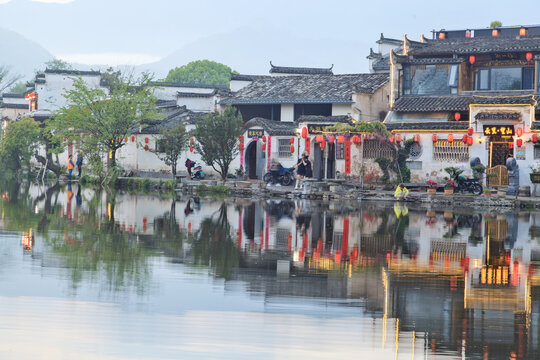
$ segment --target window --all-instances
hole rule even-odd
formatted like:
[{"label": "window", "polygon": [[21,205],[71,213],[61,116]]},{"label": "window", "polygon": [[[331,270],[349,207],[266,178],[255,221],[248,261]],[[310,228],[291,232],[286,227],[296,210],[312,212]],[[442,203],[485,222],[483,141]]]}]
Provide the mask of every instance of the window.
[{"label": "window", "polygon": [[335,158],[338,159],[344,159],[344,152],[345,144],[343,143],[337,143],[336,141],[335,152]]},{"label": "window", "polygon": [[475,90],[522,90],[533,89],[534,69],[533,67],[501,67],[497,68],[481,69],[475,73]]},{"label": "window", "polygon": [[439,64],[441,65],[421,65],[409,67],[405,67],[403,71],[403,86],[404,94],[423,95],[446,94],[457,93],[458,79],[458,65]]},{"label": "window", "polygon": [[278,156],[281,157],[290,157],[292,156],[290,148],[291,144],[290,143],[290,139],[278,139],[279,143]]},{"label": "window", "polygon": [[534,159],[537,160],[535,159],[540,159],[540,145],[536,145],[535,147],[534,145]]},{"label": "window", "polygon": [[159,153],[164,153],[165,151],[165,140],[163,139],[157,139],[155,143],[155,151]]},{"label": "window", "polygon": [[394,149],[385,142],[382,142],[378,140],[365,140],[363,146],[363,155],[364,159],[372,159],[383,158],[394,159]]},{"label": "window", "polygon": [[439,140],[434,143],[433,150],[433,160],[439,161],[456,162],[465,162],[469,160],[469,149],[468,145],[460,141],[456,141],[450,142],[446,140]]}]

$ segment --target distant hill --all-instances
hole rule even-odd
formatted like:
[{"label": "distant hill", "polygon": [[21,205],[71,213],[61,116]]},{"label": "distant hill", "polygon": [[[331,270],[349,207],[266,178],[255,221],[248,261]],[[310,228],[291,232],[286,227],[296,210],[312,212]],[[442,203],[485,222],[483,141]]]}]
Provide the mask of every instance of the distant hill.
[{"label": "distant hill", "polygon": [[24,80],[29,80],[33,78],[35,70],[44,69],[44,63],[54,58],[52,54],[40,45],[33,41],[28,39],[17,33],[6,29],[0,28],[0,65],[7,65],[11,66],[12,71],[23,76]]}]

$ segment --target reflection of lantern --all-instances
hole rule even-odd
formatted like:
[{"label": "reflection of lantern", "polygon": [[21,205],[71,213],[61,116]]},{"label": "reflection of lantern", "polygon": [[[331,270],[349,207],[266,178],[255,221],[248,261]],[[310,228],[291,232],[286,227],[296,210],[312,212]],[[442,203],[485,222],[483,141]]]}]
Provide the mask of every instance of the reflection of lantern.
[{"label": "reflection of lantern", "polygon": [[448,139],[449,142],[453,142],[454,138],[453,134],[449,134],[447,139]]},{"label": "reflection of lantern", "polygon": [[263,143],[262,146],[262,151],[265,152],[266,150],[266,143]]},{"label": "reflection of lantern", "polygon": [[520,137],[523,135],[523,129],[521,128],[517,128],[516,130],[516,134],[519,138]]},{"label": "reflection of lantern", "polygon": [[473,139],[472,137],[468,137],[467,142],[467,143],[469,146],[473,144]]},{"label": "reflection of lantern", "polygon": [[361,140],[359,136],[357,135],[353,135],[352,139],[351,139],[353,143],[357,144],[361,142]]},{"label": "reflection of lantern", "polygon": [[509,149],[513,149],[513,144],[514,146],[513,142],[509,142],[508,145],[508,147]]},{"label": "reflection of lantern", "polygon": [[527,52],[526,55],[526,59],[527,61],[531,61],[533,57],[533,54],[531,52]]},{"label": "reflection of lantern", "polygon": [[316,135],[315,140],[316,142],[320,143],[324,141],[324,139],[322,135]]},{"label": "reflection of lantern", "polygon": [[457,111],[454,115],[455,120],[458,121],[461,119],[461,114],[458,112]]},{"label": "reflection of lantern", "polygon": [[189,149],[192,154],[194,150],[193,146],[190,146]]},{"label": "reflection of lantern", "polygon": [[144,148],[146,152],[147,151],[149,150],[149,146],[147,145],[146,144]]},{"label": "reflection of lantern", "polygon": [[291,145],[290,148],[291,153],[294,153],[294,145]]},{"label": "reflection of lantern", "polygon": [[438,138],[437,134],[433,134],[432,136],[432,140],[433,142],[437,142]]},{"label": "reflection of lantern", "polygon": [[308,129],[305,127],[303,127],[301,131],[301,137],[304,139],[306,139],[308,135]]},{"label": "reflection of lantern", "polygon": [[328,141],[328,143],[334,143],[335,139],[336,138],[332,135],[328,135],[327,139]]},{"label": "reflection of lantern", "polygon": [[463,143],[467,144],[468,138],[470,138],[466,135],[464,135],[462,139]]},{"label": "reflection of lantern", "polygon": [[538,136],[537,134],[533,134],[531,138],[532,142],[535,143],[538,141]]},{"label": "reflection of lantern", "polygon": [[337,137],[338,143],[344,143],[344,137],[345,136],[341,135]]},{"label": "reflection of lantern", "polygon": [[473,55],[472,54],[469,58],[469,62],[472,64],[476,63],[475,62],[475,56]]},{"label": "reflection of lantern", "polygon": [[395,140],[398,144],[399,143],[403,140],[402,139],[401,135],[397,135],[395,138]]},{"label": "reflection of lantern", "polygon": [[516,142],[517,146],[520,147],[522,146],[523,142],[523,140],[521,139],[517,139]]},{"label": "reflection of lantern", "polygon": [[125,137],[124,140],[125,143],[129,142],[128,141],[128,137]]},{"label": "reflection of lantern", "polygon": [[474,132],[474,129],[472,128],[468,128],[467,133],[469,136],[472,136]]},{"label": "reflection of lantern", "polygon": [[420,141],[420,135],[415,135],[414,138],[414,142],[419,143]]}]

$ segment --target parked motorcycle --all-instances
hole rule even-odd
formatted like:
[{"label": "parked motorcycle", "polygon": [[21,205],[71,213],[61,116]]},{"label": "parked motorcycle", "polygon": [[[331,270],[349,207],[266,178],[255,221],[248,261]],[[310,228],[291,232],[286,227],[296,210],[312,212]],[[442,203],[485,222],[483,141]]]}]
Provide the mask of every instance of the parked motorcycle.
[{"label": "parked motorcycle", "polygon": [[195,163],[192,168],[192,173],[191,177],[192,181],[194,179],[200,180],[205,178],[205,175],[200,164]]},{"label": "parked motorcycle", "polygon": [[275,164],[271,166],[269,171],[264,175],[263,180],[266,183],[272,183],[276,184],[279,183],[284,186],[290,186],[294,181],[294,168],[286,168],[279,164]]},{"label": "parked motorcycle", "polygon": [[464,193],[466,192],[478,195],[482,194],[483,188],[478,178],[467,178],[461,175],[457,175],[454,179],[455,185],[454,192]]}]

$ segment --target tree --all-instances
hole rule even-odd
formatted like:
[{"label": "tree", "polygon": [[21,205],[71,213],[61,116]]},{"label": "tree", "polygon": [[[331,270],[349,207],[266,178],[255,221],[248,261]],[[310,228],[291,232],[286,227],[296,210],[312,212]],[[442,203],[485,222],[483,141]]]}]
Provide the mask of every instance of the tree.
[{"label": "tree", "polygon": [[86,153],[85,157],[91,154],[105,153],[109,154],[109,168],[114,168],[116,164],[116,151],[127,143],[123,140],[130,135],[132,131],[138,130],[143,122],[158,117],[156,106],[157,99],[153,96],[153,90],[150,86],[151,80],[149,74],[143,74],[141,78],[136,79],[119,77],[118,83],[108,91],[102,88],[94,88],[83,81],[81,77],[73,79],[73,88],[63,93],[68,105],[58,110],[50,124],[53,133],[61,136],[69,141],[76,141]]},{"label": "tree", "polygon": [[27,90],[26,84],[24,82],[20,81],[16,83],[9,89],[10,94],[11,93],[18,94],[22,94],[26,92]]},{"label": "tree", "polygon": [[73,69],[71,64],[67,62],[60,59],[55,58],[55,59],[45,62],[46,68],[50,70],[71,70]]},{"label": "tree", "polygon": [[182,152],[186,147],[188,136],[184,125],[180,123],[170,129],[163,129],[161,132],[162,138],[157,140],[161,146],[163,152],[153,151],[165,164],[171,166],[173,176],[176,176],[177,170],[177,162]]},{"label": "tree", "polygon": [[239,112],[231,106],[227,106],[221,114],[219,112],[208,114],[202,119],[198,121],[194,133],[194,135],[198,142],[195,146],[201,155],[203,161],[221,175],[222,180],[226,181],[227,176],[231,162],[238,154],[238,138],[242,132],[243,121]]},{"label": "tree", "polygon": [[167,76],[164,80],[168,82],[189,83],[211,85],[228,85],[230,80],[230,76],[232,72],[231,68],[226,65],[216,62],[208,60],[198,60],[170,70]]},{"label": "tree", "polygon": [[0,162],[3,168],[13,170],[15,171],[21,169],[23,164],[28,165],[34,151],[37,147],[40,139],[40,133],[39,124],[31,118],[24,118],[19,121],[9,123],[4,133],[4,135],[0,144]]},{"label": "tree", "polygon": [[490,28],[497,28],[502,27],[502,22],[498,20],[495,20],[490,23]]},{"label": "tree", "polygon": [[10,67],[5,65],[0,65],[0,94],[4,92],[5,90],[9,88],[22,78],[22,76],[17,74],[13,74],[11,71]]}]

